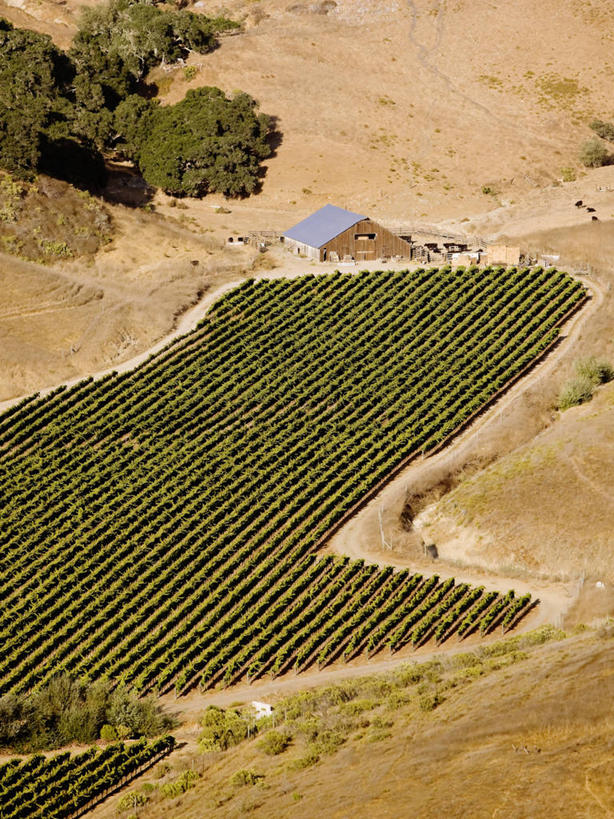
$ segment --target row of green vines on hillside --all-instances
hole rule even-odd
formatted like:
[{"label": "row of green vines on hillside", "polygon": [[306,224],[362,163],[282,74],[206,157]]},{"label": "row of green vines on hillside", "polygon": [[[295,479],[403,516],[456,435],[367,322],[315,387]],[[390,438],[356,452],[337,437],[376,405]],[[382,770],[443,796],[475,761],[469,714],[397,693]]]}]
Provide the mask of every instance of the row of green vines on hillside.
[{"label": "row of green vines on hillside", "polygon": [[106,676],[146,690],[186,689],[287,671],[435,640],[513,626],[531,602],[458,584],[314,554],[329,530],[405,457],[437,447],[555,341],[560,320],[586,298],[582,285],[554,269],[444,269],[366,272],[247,282],[218,301],[200,326],[133,371],[82,383],[23,403],[0,419],[0,642],[0,692],[32,690],[61,671],[91,679]]},{"label": "row of green vines on hillside", "polygon": [[132,744],[121,743],[108,746],[102,750],[94,747],[82,753],[72,754],[66,752],[47,757],[38,755],[25,759],[14,759],[0,766],[0,815],[5,819],[69,819],[83,814],[85,810],[111,790],[135,777],[143,770],[172,751],[175,746],[175,738],[168,736],[150,743],[142,740]]}]

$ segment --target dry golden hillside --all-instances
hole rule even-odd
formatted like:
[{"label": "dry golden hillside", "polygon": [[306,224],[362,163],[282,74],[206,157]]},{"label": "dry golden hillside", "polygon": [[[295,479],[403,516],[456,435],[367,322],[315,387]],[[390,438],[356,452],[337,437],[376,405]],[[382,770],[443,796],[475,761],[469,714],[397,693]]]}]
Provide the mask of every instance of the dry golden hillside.
[{"label": "dry golden hillside", "polygon": [[591,402],[565,411],[559,420],[532,441],[462,482],[438,503],[426,509],[415,522],[425,537],[437,543],[441,557],[500,569],[504,567],[539,574],[582,577],[614,583],[614,561],[612,557],[612,524],[614,513],[614,384],[599,389]]},{"label": "dry golden hillside", "polygon": [[[289,700],[271,699],[279,708],[279,717],[312,707],[312,714],[277,727],[292,732],[292,744],[278,756],[267,756],[255,739],[221,753],[201,754],[196,745],[200,727],[189,720],[177,733],[184,745],[169,758],[170,770],[159,780],[149,772],[123,791],[138,794],[144,782],[150,782],[149,802],[138,810],[143,819],[219,817],[238,819],[247,815],[269,819],[322,816],[327,818],[366,817],[534,817],[548,816],[600,819],[614,812],[611,699],[614,694],[611,627],[540,645],[532,644],[533,634],[475,654],[460,654],[384,676],[368,677],[296,694]],[[186,768],[201,774],[193,788],[176,799],[160,798],[155,784],[173,780]],[[117,814],[117,795],[92,812],[93,819],[110,819]],[[256,784],[240,784],[241,771],[254,774]],[[217,697],[202,697],[202,708]]]},{"label": "dry golden hillside", "polygon": [[[611,55],[614,8],[597,0],[578,2],[520,0],[513,4],[480,0],[448,2],[432,0],[310,0],[294,3],[283,0],[230,0],[224,3],[194,4],[193,8],[210,14],[220,10],[246,23],[242,34],[225,38],[215,53],[190,57],[198,73],[187,83],[181,66],[155,72],[163,101],[176,101],[191,87],[216,84],[229,93],[240,88],[255,96],[264,110],[276,117],[284,139],[270,163],[261,195],[245,204],[257,222],[259,211],[305,212],[328,201],[399,221],[471,216],[560,179],[562,168],[577,167],[577,144],[589,134],[585,124],[595,116],[608,117],[611,112]],[[60,6],[50,0],[1,0],[0,12],[16,23],[48,32],[65,46],[74,32],[79,0],[70,0]]]}]

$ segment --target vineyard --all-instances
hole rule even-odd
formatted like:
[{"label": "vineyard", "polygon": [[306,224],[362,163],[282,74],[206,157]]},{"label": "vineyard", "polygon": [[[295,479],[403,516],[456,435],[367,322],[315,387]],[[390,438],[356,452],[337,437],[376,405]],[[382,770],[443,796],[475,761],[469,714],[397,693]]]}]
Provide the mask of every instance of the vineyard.
[{"label": "vineyard", "polygon": [[26,760],[14,759],[0,766],[0,816],[4,819],[72,819],[83,814],[94,803],[105,796],[109,791],[126,782],[174,749],[175,741],[173,737],[165,737],[149,743],[144,740],[128,745],[122,743],[108,746],[103,750],[93,748],[83,753],[72,755],[67,752],[48,757],[36,755]]},{"label": "vineyard", "polygon": [[184,692],[197,683],[204,687],[377,652],[513,627],[532,601],[428,577],[317,555],[317,548],[338,521],[405,458],[437,447],[555,341],[559,321],[586,298],[582,285],[562,272],[539,269],[447,269],[330,275],[245,283],[217,302],[200,326],[133,371],[27,399],[0,417],[0,644],[0,694],[30,690],[60,671],[92,679],[105,675],[146,690]]}]

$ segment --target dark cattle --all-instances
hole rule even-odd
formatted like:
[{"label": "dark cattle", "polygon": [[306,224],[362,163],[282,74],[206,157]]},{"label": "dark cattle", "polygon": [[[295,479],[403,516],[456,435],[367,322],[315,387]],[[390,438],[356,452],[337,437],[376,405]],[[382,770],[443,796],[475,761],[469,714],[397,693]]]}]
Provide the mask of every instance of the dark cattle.
[{"label": "dark cattle", "polygon": [[583,201],[581,200],[579,200],[575,202],[575,206],[578,207],[582,207],[583,205]]},{"label": "dark cattle", "polygon": [[598,217],[594,216],[592,216],[592,220],[593,222],[597,222],[599,221]]},{"label": "dark cattle", "polygon": [[587,212],[592,213],[594,213],[596,209],[592,207],[587,207]]}]

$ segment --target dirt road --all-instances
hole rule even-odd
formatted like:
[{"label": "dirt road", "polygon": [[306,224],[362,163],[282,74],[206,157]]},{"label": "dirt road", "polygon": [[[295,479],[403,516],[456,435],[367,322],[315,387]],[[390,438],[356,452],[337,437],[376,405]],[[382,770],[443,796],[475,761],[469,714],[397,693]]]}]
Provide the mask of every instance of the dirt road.
[{"label": "dirt road", "polygon": [[[241,683],[224,689],[202,692],[195,690],[180,698],[169,693],[158,700],[169,712],[179,715],[182,722],[190,723],[199,719],[204,709],[209,705],[224,707],[246,702],[276,698],[314,687],[330,685],[362,676],[389,672],[409,662],[425,662],[443,655],[449,656],[473,650],[480,646],[495,642],[501,638],[501,634],[497,632],[487,639],[474,636],[461,642],[451,642],[434,649],[428,646],[417,650],[406,648],[394,655],[384,652],[375,659],[358,658],[349,663],[336,663],[322,670],[314,669],[299,673],[289,673],[275,679],[265,678],[251,684]],[[523,621],[521,627],[515,630],[514,634],[535,629],[543,620],[538,609]]]},{"label": "dirt road", "polygon": [[[417,458],[335,534],[328,543],[328,551],[383,564],[410,567],[424,571],[424,563],[396,551],[386,535],[384,513],[388,521],[399,521],[408,493],[417,485],[426,485],[442,474],[455,471],[479,452],[481,436],[492,430],[503,416],[511,413],[512,405],[530,389],[550,376],[563,357],[570,352],[583,329],[602,305],[605,295],[602,287],[594,280],[584,282],[591,295],[591,299],[580,312],[576,313],[562,329],[562,342],[525,377],[503,394],[487,412],[479,416],[449,445],[433,456]],[[480,567],[446,564],[438,561],[429,567],[443,576],[455,576],[459,581],[480,582],[499,589],[512,585],[519,591],[529,592],[543,601],[546,620],[554,623],[562,618],[570,605],[567,587],[561,583],[538,582],[533,580],[521,581]],[[420,537],[420,517],[414,521],[414,528]]]},{"label": "dirt road", "polygon": [[[246,275],[237,277],[207,292],[197,303],[182,314],[173,330],[161,338],[152,346],[132,358],[90,374],[95,380],[112,372],[123,373],[136,368],[171,342],[193,330],[205,316],[210,308],[220,297],[246,280]],[[306,260],[284,257],[284,269],[276,269],[250,274],[253,279],[258,280],[276,278],[294,278],[304,275],[324,275],[332,273],[336,266],[353,273],[365,269],[381,269],[381,264],[373,263],[360,264],[345,268],[341,265],[329,264],[312,268],[312,263]],[[79,382],[82,378],[74,378],[41,390],[40,395],[45,396],[62,384],[71,386]],[[0,403],[0,414],[23,399],[23,394]],[[388,268],[403,270],[416,268],[420,265],[406,263]]]}]

